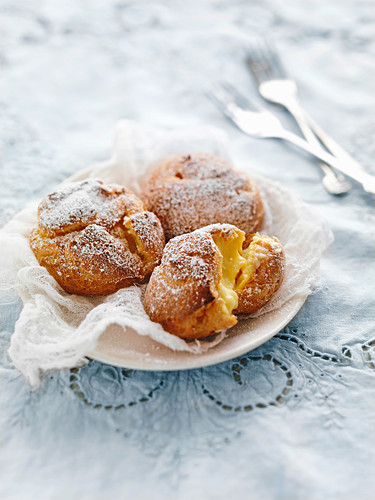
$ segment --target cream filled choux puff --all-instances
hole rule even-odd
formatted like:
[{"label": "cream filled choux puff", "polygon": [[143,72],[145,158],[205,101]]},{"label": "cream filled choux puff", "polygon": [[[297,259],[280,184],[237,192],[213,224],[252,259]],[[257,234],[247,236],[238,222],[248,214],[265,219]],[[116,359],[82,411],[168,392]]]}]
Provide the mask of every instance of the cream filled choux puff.
[{"label": "cream filled choux puff", "polygon": [[105,295],[127,286],[143,281],[160,261],[165,241],[162,226],[156,215],[146,210],[141,200],[125,188],[118,185],[107,185],[97,179],[90,179],[79,182],[63,184],[60,188],[43,199],[38,208],[38,226],[30,233],[30,245],[37,259],[66,291],[77,294],[88,295]]},{"label": "cream filled choux puff", "polygon": [[[229,328],[238,322],[234,313],[246,313],[251,312],[265,304],[280,285],[282,280],[284,259],[284,253],[281,245],[276,238],[254,234],[245,239],[245,233],[233,225],[227,224],[215,224],[171,239],[166,245],[160,265],[153,271],[146,290],[144,305],[146,311],[152,320],[161,324],[166,331],[185,339],[199,339]],[[276,266],[274,260],[279,261]]]},{"label": "cream filled choux puff", "polygon": [[178,156],[160,165],[151,175],[143,187],[142,197],[148,209],[155,213],[161,221],[167,240],[179,235],[185,234],[207,225],[215,223],[228,223],[234,225],[248,234],[254,233],[260,229],[264,214],[264,209],[260,193],[255,184],[243,173],[234,170],[229,162],[217,156],[209,154],[198,153],[194,154]]}]

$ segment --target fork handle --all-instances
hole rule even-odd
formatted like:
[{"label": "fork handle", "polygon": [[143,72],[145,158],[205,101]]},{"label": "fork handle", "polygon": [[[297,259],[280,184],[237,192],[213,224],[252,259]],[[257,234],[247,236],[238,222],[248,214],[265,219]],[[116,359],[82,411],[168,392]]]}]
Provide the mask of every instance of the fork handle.
[{"label": "fork handle", "polygon": [[338,144],[326,133],[324,131],[307,112],[304,111],[304,115],[306,120],[308,124],[311,128],[314,133],[332,154],[339,158],[345,159],[351,162],[357,169],[363,170],[362,166],[348,153]]},{"label": "fork handle", "polygon": [[371,175],[364,171],[361,167],[359,168],[346,158],[338,158],[328,153],[319,146],[310,143],[291,132],[285,130],[277,136],[280,138],[288,141],[300,148],[308,152],[329,165],[360,183],[366,191],[375,194],[375,176]]},{"label": "fork handle", "polygon": [[320,144],[316,136],[312,130],[310,126],[306,115],[304,111],[300,105],[298,101],[293,98],[293,100],[288,99],[287,101],[283,103],[284,106],[294,118],[300,128],[303,135],[308,142],[317,146]]},{"label": "fork handle", "polygon": [[[325,145],[329,152],[338,157],[344,157],[343,155],[344,151],[335,143],[337,147],[334,149],[329,143],[327,134],[324,133],[322,129],[319,128],[319,136],[314,129],[313,132],[310,120],[311,119],[303,109],[296,98],[287,98],[283,104],[284,106],[294,118],[306,140],[311,144],[318,146],[321,146],[317,137],[319,137],[322,143]],[[336,179],[343,187],[341,194],[350,190],[351,186],[344,177],[329,165],[321,161],[317,161],[319,166],[325,175],[334,176]],[[323,182],[324,187],[332,194],[338,194],[336,191],[332,192],[332,190]],[[348,154],[347,160],[351,159]]]},{"label": "fork handle", "polygon": [[328,135],[302,107],[296,99],[294,99],[284,103],[284,105],[294,117],[307,141],[319,145],[318,138],[333,155],[339,158],[346,159],[349,163],[349,161],[357,168],[363,170],[360,164],[348,153]]}]

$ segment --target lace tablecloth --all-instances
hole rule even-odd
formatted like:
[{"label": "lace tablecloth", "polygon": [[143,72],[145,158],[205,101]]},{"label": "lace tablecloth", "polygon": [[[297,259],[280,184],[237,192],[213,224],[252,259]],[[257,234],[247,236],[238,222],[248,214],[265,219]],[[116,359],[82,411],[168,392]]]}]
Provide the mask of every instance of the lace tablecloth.
[{"label": "lace tablecloth", "polygon": [[[253,169],[287,185],[322,212],[334,232],[335,241],[322,261],[322,288],[309,298],[300,312],[282,332],[261,347],[239,358],[213,367],[183,372],[144,372],[119,369],[93,361],[81,369],[49,374],[38,391],[33,391],[7,358],[10,337],[22,306],[16,294],[1,296],[1,461],[1,497],[7,500],[132,498],[221,500],[225,498],[309,500],[370,499],[374,495],[375,353],[374,308],[374,198],[355,185],[348,196],[332,198],[320,184],[320,173],[313,161],[278,142],[250,140],[225,122],[203,93],[208,84],[224,77],[255,96],[255,89],[243,63],[247,45],[255,35],[272,34],[289,70],[299,81],[303,103],[320,124],[373,173],[374,98],[372,81],[375,46],[373,1],[289,1],[123,2],[48,2],[4,0],[1,9],[3,20],[2,132],[3,158],[0,188],[1,223],[5,223],[30,200],[36,200],[63,179],[91,163],[108,158],[114,122],[125,117],[160,126],[199,126],[213,124],[227,130],[234,162],[252,162]],[[287,126],[294,130],[294,124],[280,111],[276,111]]]}]

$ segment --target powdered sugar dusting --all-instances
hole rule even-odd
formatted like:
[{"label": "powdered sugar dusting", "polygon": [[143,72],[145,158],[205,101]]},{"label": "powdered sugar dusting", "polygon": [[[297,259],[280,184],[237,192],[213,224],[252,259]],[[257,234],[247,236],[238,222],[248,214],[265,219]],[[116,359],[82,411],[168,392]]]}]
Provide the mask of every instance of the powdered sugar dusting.
[{"label": "powdered sugar dusting", "polygon": [[171,310],[176,318],[185,316],[190,313],[195,311],[213,299],[212,293],[216,291],[221,273],[221,256],[210,234],[195,231],[195,232],[173,238],[167,244],[164,250],[161,264],[154,270],[147,288],[148,301],[147,306],[150,313],[167,309]]},{"label": "powdered sugar dusting", "polygon": [[[138,239],[147,251],[153,251],[161,246],[159,245],[162,244],[162,249],[164,246],[164,240],[159,220],[154,213],[146,211],[148,212],[142,212],[132,215],[129,219],[131,226],[137,235]],[[155,238],[155,232],[159,232],[160,236],[159,238]],[[125,228],[127,225],[126,218],[125,217],[124,222]]]},{"label": "powdered sugar dusting", "polygon": [[67,184],[46,197],[41,203],[39,207],[39,226],[43,229],[56,230],[72,224],[87,224],[95,219],[100,208],[100,204],[103,204],[104,198],[101,194],[102,189],[100,183],[96,180],[89,180],[79,183],[73,183]]},{"label": "powdered sugar dusting", "polygon": [[82,228],[89,224],[94,222],[107,227],[112,227],[124,216],[124,212],[129,208],[129,201],[126,197],[131,197],[131,204],[134,205],[138,212],[144,210],[143,203],[139,200],[134,201],[135,196],[124,188],[117,185],[106,186],[103,182],[98,179],[90,179],[77,183],[68,183],[64,185],[59,189],[45,198],[41,203],[39,207],[39,227],[48,234],[55,232],[62,233]]},{"label": "powdered sugar dusting", "polygon": [[[178,236],[169,241],[165,248],[160,266],[155,269],[147,289],[147,308],[152,317],[165,319],[172,310],[174,317],[187,317],[187,308],[191,315],[219,295],[219,285],[222,278],[222,269],[223,257],[219,248],[215,242],[215,234],[220,233],[220,238],[229,239],[235,229],[238,234],[238,230],[235,226],[228,224],[213,224],[184,235]],[[243,263],[234,277],[233,288],[239,298],[236,314],[250,313],[262,307],[270,298],[280,285],[284,269],[284,259],[283,248],[278,240],[264,235],[254,234],[248,247],[242,250]]]},{"label": "powdered sugar dusting", "polygon": [[91,273],[94,277],[99,273],[103,275],[115,274],[117,278],[140,278],[142,274],[142,265],[141,258],[137,255],[129,251],[128,245],[126,240],[121,240],[112,236],[106,229],[95,224],[91,224],[82,231],[75,234],[71,241],[70,248],[73,254],[81,267],[83,266],[85,270]]},{"label": "powdered sugar dusting", "polygon": [[117,185],[106,185],[96,178],[80,182],[63,185],[60,189],[45,198],[39,206],[39,229],[32,233],[30,239],[31,246],[37,258],[67,291],[94,295],[110,293],[120,288],[143,280],[160,261],[164,243],[163,231],[160,223],[155,215],[144,211],[144,205],[134,194]]},{"label": "powdered sugar dusting", "polygon": [[207,278],[211,264],[214,260],[216,255],[218,254],[218,250],[212,238],[209,234],[202,232],[194,232],[194,233],[179,236],[169,241],[165,248],[162,259],[161,265],[165,267],[166,272],[170,274],[177,281],[189,279],[198,281]]},{"label": "powdered sugar dusting", "polygon": [[146,183],[143,196],[149,209],[155,213],[160,219],[168,239],[178,235],[184,234],[213,223],[225,222],[236,226],[248,233],[258,230],[263,218],[263,207],[259,192],[256,187],[245,174],[234,171],[229,163],[216,156],[204,154],[197,154],[177,157],[158,168]]}]

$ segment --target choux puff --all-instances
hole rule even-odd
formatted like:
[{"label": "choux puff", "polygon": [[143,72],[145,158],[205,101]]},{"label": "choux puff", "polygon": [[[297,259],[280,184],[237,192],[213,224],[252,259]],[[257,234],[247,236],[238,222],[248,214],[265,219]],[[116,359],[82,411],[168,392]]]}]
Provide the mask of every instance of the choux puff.
[{"label": "choux puff", "polygon": [[207,225],[215,223],[228,223],[234,225],[248,234],[254,233],[260,229],[264,215],[264,209],[260,193],[255,184],[243,173],[234,170],[229,162],[215,155],[200,153],[178,156],[167,161],[156,168],[144,185],[141,197],[148,208],[158,216],[164,229],[167,240],[179,235],[191,232]]},{"label": "choux puff", "polygon": [[38,208],[38,226],[30,233],[30,245],[37,259],[66,291],[77,294],[88,295],[104,295],[142,281],[160,261],[165,241],[162,227],[157,217],[146,210],[142,202],[131,192],[119,185],[107,185],[97,179],[90,179],[79,182],[64,184],[57,190],[43,199]]},{"label": "choux puff", "polygon": [[161,264],[154,269],[146,290],[144,305],[146,311],[152,320],[161,324],[166,331],[185,339],[200,339],[233,326],[238,322],[234,314],[250,313],[262,307],[279,287],[282,281],[284,266],[284,254],[282,245],[278,240],[264,235],[254,234],[245,239],[245,233],[233,225],[225,224],[214,224],[174,238],[168,242],[164,250]]}]

